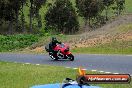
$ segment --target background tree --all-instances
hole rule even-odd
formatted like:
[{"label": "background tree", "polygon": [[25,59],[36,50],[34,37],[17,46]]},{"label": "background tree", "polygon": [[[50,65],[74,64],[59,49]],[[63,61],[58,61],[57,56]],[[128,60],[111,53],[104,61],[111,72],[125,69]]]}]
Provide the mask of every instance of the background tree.
[{"label": "background tree", "polygon": [[47,0],[30,0],[30,32],[34,31],[31,29],[33,28],[32,25],[33,18],[37,18],[38,24],[39,29],[41,26],[42,28],[41,15],[39,13],[39,11],[43,4],[44,5],[46,1]]},{"label": "background tree", "polygon": [[26,0],[21,0],[20,3],[21,1],[21,6],[20,10],[21,14],[21,28],[23,33],[26,32],[25,27],[25,22],[24,9],[24,5],[26,4]]},{"label": "background tree", "polygon": [[97,17],[98,14],[102,12],[103,8],[101,7],[103,6],[101,0],[76,0],[76,7],[78,8],[78,12],[80,16],[84,17],[85,21],[85,28],[87,24],[87,21],[89,21],[89,27],[91,24],[90,23],[90,19],[93,18]]},{"label": "background tree", "polygon": [[44,4],[45,6],[46,0],[34,0],[34,12],[36,19],[37,17],[38,24],[38,28],[41,28],[42,26],[41,16],[39,12],[40,9]]},{"label": "background tree", "polygon": [[103,3],[105,7],[105,10],[106,20],[108,20],[108,13],[109,7],[110,5],[111,7],[112,3],[113,5],[115,0],[103,0]]},{"label": "background tree", "polygon": [[46,14],[45,18],[46,22],[46,28],[48,29],[52,28],[56,30],[55,31],[59,32],[68,33],[72,33],[78,31],[79,27],[79,21],[78,23],[76,12],[72,5],[72,3],[68,0],[56,0],[56,1],[53,6],[51,6]]},{"label": "background tree", "polygon": [[4,22],[8,22],[9,26],[8,24],[8,32],[11,34],[13,31],[13,25],[15,18],[15,10],[13,4],[14,6],[15,0],[14,2],[10,0],[5,0],[7,1],[2,0],[0,3],[1,5],[0,6],[1,6],[0,10],[1,14],[1,17],[0,17],[3,21]]},{"label": "background tree", "polygon": [[20,0],[14,0],[12,4],[13,5],[13,9],[15,12],[15,22],[16,28],[14,29],[18,30],[19,23],[18,20],[19,12],[21,5]]},{"label": "background tree", "polygon": [[3,17],[4,9],[3,11],[4,8],[4,2],[3,4],[2,0],[0,0],[0,27],[2,24],[3,19],[2,21]]},{"label": "background tree", "polygon": [[124,3],[125,5],[125,0],[116,0],[117,9],[116,7],[117,11],[117,16],[121,14],[121,13],[124,9],[125,8]]},{"label": "background tree", "polygon": [[[27,0],[14,0],[13,3],[13,8],[15,12],[15,20],[16,24],[15,22],[16,28],[15,27],[16,31],[19,31],[20,30],[24,32],[25,31],[24,28],[24,21],[25,23],[24,19],[25,21],[24,17],[23,8]],[[20,11],[22,13],[21,16],[22,24],[22,28],[20,28],[20,23],[19,19]],[[13,0],[9,0],[11,1]]]},{"label": "background tree", "polygon": [[18,30],[19,24],[19,20],[18,22],[19,18],[19,13],[22,3],[20,2],[25,1],[27,0],[3,0],[1,1],[0,2],[1,17],[0,18],[4,20],[5,24],[6,22],[10,25],[8,25],[8,30],[10,34],[11,34],[16,31]]},{"label": "background tree", "polygon": [[30,25],[30,32],[32,32],[32,25],[33,13],[33,0],[30,0],[30,12],[29,10],[30,14],[29,17],[30,15],[30,23],[29,21]]}]

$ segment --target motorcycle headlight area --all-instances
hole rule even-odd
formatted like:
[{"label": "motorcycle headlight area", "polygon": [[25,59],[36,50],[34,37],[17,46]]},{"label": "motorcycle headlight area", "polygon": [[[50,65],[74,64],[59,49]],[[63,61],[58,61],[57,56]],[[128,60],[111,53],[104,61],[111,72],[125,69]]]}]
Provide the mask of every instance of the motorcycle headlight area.
[{"label": "motorcycle headlight area", "polygon": [[65,52],[69,51],[69,48],[68,48],[63,51]]}]

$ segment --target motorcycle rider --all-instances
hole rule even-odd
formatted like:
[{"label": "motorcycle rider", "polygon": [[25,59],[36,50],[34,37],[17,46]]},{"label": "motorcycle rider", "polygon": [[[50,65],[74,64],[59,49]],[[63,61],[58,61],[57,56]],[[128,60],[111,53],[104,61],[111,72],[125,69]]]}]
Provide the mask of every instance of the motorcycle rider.
[{"label": "motorcycle rider", "polygon": [[51,41],[49,45],[49,52],[52,52],[54,53],[57,52],[52,49],[58,44],[60,44],[62,43],[58,41],[56,37],[52,37]]}]

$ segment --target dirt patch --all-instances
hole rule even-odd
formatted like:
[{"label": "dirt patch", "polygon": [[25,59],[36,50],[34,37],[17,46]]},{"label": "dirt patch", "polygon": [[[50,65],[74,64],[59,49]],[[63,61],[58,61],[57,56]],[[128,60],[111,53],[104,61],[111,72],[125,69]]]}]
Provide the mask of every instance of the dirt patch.
[{"label": "dirt patch", "polygon": [[97,35],[96,37],[92,38],[88,38],[84,40],[81,40],[77,42],[75,42],[71,44],[72,48],[73,48],[77,47],[75,48],[80,47],[91,47],[103,44],[110,43],[113,41],[128,41],[132,40],[132,32],[128,32],[126,33],[114,35]]},{"label": "dirt patch", "polygon": [[132,32],[127,32],[129,33],[124,33],[116,36],[117,41],[118,40],[127,41],[132,40]]},{"label": "dirt patch", "polygon": [[39,53],[41,52],[44,52],[44,48],[42,47],[37,47],[31,51]]},{"label": "dirt patch", "polygon": [[107,23],[107,24],[102,27],[92,31],[75,36],[70,40],[69,41],[71,47],[72,45],[72,48],[79,47],[90,47],[95,46],[101,44],[110,43],[114,40],[119,41],[128,41],[132,40],[132,29],[126,32],[122,32],[117,30],[116,27],[118,27],[122,25],[126,25],[128,24],[132,25],[132,14],[125,14],[127,15],[120,16],[108,22]]}]

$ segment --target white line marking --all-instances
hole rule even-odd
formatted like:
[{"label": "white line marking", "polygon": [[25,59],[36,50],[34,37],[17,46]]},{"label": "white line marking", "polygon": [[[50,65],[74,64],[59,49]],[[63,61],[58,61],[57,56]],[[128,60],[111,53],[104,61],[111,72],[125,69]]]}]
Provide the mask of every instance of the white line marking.
[{"label": "white line marking", "polygon": [[24,63],[27,64],[31,64],[29,63]]},{"label": "white line marking", "polygon": [[102,73],[105,71],[98,71]]},{"label": "white line marking", "polygon": [[118,73],[112,73],[115,74],[120,74]]},{"label": "white line marking", "polygon": [[72,68],[75,69],[79,69],[77,68]]},{"label": "white line marking", "polygon": [[94,72],[98,70],[90,70]]},{"label": "white line marking", "polygon": [[104,72],[108,74],[112,72]]},{"label": "white line marking", "polygon": [[125,55],[128,56],[132,56],[132,55]]},{"label": "white line marking", "polygon": [[37,64],[35,65],[39,65],[41,64]]}]

